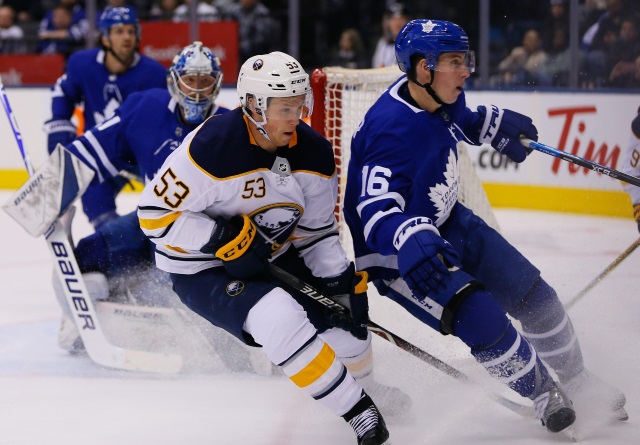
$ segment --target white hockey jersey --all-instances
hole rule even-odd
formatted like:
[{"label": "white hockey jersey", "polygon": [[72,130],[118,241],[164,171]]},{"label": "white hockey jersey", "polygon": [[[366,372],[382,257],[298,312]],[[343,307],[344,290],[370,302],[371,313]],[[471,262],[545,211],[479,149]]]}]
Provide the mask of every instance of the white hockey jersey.
[{"label": "white hockey jersey", "polygon": [[[632,176],[640,177],[640,114],[631,122],[631,132],[627,149],[624,155],[621,170],[622,172]],[[640,217],[640,187],[624,182],[622,182],[623,189],[630,195],[634,209],[634,217],[637,221]]]},{"label": "white hockey jersey", "polygon": [[223,217],[227,219],[240,214],[248,215],[271,244],[274,259],[294,244],[315,277],[334,277],[345,270],[349,263],[345,251],[340,244],[334,211],[337,198],[337,179],[335,162],[330,144],[304,122],[300,122],[288,147],[281,147],[273,154],[259,147],[250,132],[240,107],[226,114],[210,118],[185,138],[180,147],[168,157],[156,176],[144,189],[138,209],[141,228],[156,245],[156,263],[159,268],[172,273],[193,274],[205,269],[222,265],[221,260],[199,251],[209,240],[216,224],[215,218]]}]

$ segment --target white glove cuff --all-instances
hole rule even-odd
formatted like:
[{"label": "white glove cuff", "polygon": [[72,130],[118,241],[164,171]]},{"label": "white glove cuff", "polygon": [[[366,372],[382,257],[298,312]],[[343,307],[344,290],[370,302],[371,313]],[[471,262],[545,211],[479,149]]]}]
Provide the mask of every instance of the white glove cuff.
[{"label": "white glove cuff", "polygon": [[432,220],[426,217],[414,217],[403,223],[395,232],[393,244],[398,252],[402,246],[411,235],[420,231],[425,230],[431,231],[440,237],[440,233],[433,223]]},{"label": "white glove cuff", "polygon": [[494,105],[485,105],[486,113],[485,118],[479,137],[479,142],[482,143],[491,144],[496,135],[501,123],[502,118],[504,113],[502,109]]}]

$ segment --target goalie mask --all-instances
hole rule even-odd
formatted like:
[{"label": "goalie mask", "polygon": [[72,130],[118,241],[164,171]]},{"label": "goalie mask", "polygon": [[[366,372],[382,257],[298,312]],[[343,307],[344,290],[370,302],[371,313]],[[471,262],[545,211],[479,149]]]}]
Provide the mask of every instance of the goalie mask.
[{"label": "goalie mask", "polygon": [[179,105],[185,122],[192,125],[199,125],[212,113],[214,102],[220,91],[223,75],[219,60],[208,47],[203,46],[202,42],[197,41],[183,49],[174,58],[168,74],[168,88],[172,97]]},{"label": "goalie mask", "polygon": [[[311,115],[313,108],[313,93],[308,75],[296,59],[282,52],[273,52],[268,54],[254,56],[248,59],[242,66],[238,76],[237,89],[241,105],[247,118],[256,125],[261,134],[271,141],[264,127],[268,119],[283,119],[287,120],[304,119]],[[270,99],[296,97],[302,98],[301,105],[286,115],[268,116],[268,110]]]}]

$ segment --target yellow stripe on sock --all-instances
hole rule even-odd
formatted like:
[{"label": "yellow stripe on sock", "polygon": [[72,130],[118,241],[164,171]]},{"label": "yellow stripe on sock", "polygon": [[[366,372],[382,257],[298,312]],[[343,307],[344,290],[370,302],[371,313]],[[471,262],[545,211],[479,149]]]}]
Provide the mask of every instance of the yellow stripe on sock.
[{"label": "yellow stripe on sock", "polygon": [[322,349],[316,357],[303,369],[294,375],[290,376],[290,379],[299,387],[305,387],[315,382],[330,368],[335,360],[335,352],[326,342]]}]

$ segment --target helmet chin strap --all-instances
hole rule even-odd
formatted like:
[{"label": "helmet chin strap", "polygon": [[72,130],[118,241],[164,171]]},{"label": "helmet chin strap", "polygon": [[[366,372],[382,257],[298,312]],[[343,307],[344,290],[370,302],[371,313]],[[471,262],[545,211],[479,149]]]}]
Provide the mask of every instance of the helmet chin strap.
[{"label": "helmet chin strap", "polygon": [[430,68],[431,78],[430,82],[425,84],[420,84],[414,76],[408,75],[408,78],[417,85],[425,89],[428,94],[440,105],[444,105],[445,103],[439,97],[435,91],[431,86],[434,80],[435,76],[435,70]]},{"label": "helmet chin strap", "polygon": [[[113,57],[123,65],[126,67],[130,67],[133,62],[135,59],[135,50],[131,55],[131,61],[127,62],[121,59],[113,50],[111,46],[110,46],[106,48],[106,52],[110,53]],[[110,38],[109,41],[111,43]],[[137,48],[136,46],[136,50],[137,52]]]},{"label": "helmet chin strap", "polygon": [[268,135],[267,131],[263,128],[266,123],[266,116],[264,122],[257,122],[251,115],[251,114],[247,108],[248,107],[243,107],[243,112],[248,119],[255,125],[259,133],[268,140],[268,141],[273,143],[273,142]]}]

